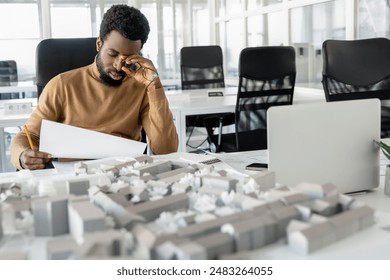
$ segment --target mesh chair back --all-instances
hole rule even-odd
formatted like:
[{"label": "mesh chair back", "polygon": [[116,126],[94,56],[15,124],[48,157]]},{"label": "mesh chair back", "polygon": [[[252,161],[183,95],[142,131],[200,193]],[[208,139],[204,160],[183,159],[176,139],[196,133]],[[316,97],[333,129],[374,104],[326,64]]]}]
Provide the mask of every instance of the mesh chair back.
[{"label": "mesh chair back", "polygon": [[351,41],[343,40],[328,40],[323,43],[323,85],[327,101],[333,101],[370,98],[390,99],[390,40],[383,38],[370,38],[372,39],[355,40]]},{"label": "mesh chair back", "polygon": [[292,105],[296,74],[295,53],[294,47],[288,46],[270,46],[268,47],[256,47],[243,49],[240,54],[239,67],[239,83],[236,107],[236,134],[237,150],[241,151],[267,148],[267,111],[271,106],[288,105]]},{"label": "mesh chair back", "polygon": [[216,88],[225,86],[224,80],[223,59],[222,50],[220,46],[194,46],[190,47],[183,47],[180,52],[181,62],[181,81],[182,89]]},{"label": "mesh chair back", "polygon": [[[326,99],[328,101],[335,101],[359,99],[376,98],[383,100],[390,99],[390,40],[386,38],[369,38],[371,39],[353,40],[349,41],[345,40],[326,40],[323,44],[323,79],[322,81]],[[390,137],[390,107],[382,106],[381,115],[381,138]]]},{"label": "mesh chair back", "polygon": [[[5,61],[0,61],[0,86],[10,86],[12,82],[17,82],[18,80],[17,64],[16,61],[12,60],[3,60]],[[0,95],[0,99],[13,99],[20,98],[19,92],[11,92],[9,93],[1,93]]]},{"label": "mesh chair back", "polygon": [[36,79],[38,99],[43,89],[50,79],[59,74],[66,71],[88,65],[93,62],[97,52],[96,47],[96,38],[63,38],[59,39],[46,39],[41,41],[36,48]]},{"label": "mesh chair back", "polygon": [[12,60],[3,60],[5,61],[0,61],[0,86],[8,86],[13,82],[17,82],[18,80],[17,67],[16,61]]}]

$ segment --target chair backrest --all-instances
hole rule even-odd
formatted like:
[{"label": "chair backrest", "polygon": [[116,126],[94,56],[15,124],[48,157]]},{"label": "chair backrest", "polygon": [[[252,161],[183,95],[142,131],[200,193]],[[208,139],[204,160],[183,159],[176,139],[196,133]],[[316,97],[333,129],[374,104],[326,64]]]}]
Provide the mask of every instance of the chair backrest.
[{"label": "chair backrest", "polygon": [[212,45],[210,46],[199,46],[183,47],[180,52],[181,64],[181,83],[182,89],[216,88],[225,86],[224,80],[223,61],[223,56],[221,46]]},{"label": "chair backrest", "polygon": [[323,56],[323,79],[322,81],[327,101],[333,101],[372,98],[386,99],[390,99],[390,40],[386,38],[370,38],[372,39],[350,40],[327,40],[323,42],[322,50]]},{"label": "chair backrest", "polygon": [[4,61],[0,61],[0,86],[8,86],[13,82],[17,82],[18,80],[17,66],[16,61],[12,60],[2,60]]},{"label": "chair backrest", "polygon": [[36,49],[36,79],[38,99],[43,89],[50,79],[59,74],[66,71],[88,65],[92,63],[97,53],[96,46],[96,38],[64,38],[56,39],[52,38],[43,40],[39,43]]},{"label": "chair backrest", "polygon": [[[13,83],[18,81],[17,63],[13,60],[2,60],[4,61],[0,61],[0,86],[10,86],[12,82]],[[19,92],[8,92],[6,93],[4,92],[0,94],[0,99],[17,99],[21,97],[21,96]],[[24,93],[22,93],[23,97]]]},{"label": "chair backrest", "polygon": [[252,47],[243,49],[240,54],[239,61],[239,82],[236,107],[236,139],[238,151],[261,149],[267,149],[267,111],[271,106],[288,105],[292,105],[295,82],[296,72],[295,49],[290,46],[266,46],[264,47]]}]

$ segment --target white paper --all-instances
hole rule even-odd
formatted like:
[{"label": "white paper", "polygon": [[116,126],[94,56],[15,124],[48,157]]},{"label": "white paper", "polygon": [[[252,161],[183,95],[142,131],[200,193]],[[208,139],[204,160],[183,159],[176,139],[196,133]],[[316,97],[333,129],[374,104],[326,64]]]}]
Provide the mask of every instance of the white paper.
[{"label": "white paper", "polygon": [[[243,152],[231,153],[216,153],[218,154],[210,153],[210,154],[218,158],[229,165],[232,168],[237,171],[241,173],[247,173],[249,172],[245,169],[246,165],[248,165],[252,163],[268,163],[268,151],[266,150],[256,150],[254,151]],[[248,173],[252,173],[254,171],[252,171]]]},{"label": "white paper", "polygon": [[64,158],[96,159],[105,157],[126,156],[132,156],[144,153],[146,143],[131,140],[111,135],[90,130],[46,120],[43,120],[41,125],[40,142],[39,150],[45,152],[50,153],[53,157]]}]

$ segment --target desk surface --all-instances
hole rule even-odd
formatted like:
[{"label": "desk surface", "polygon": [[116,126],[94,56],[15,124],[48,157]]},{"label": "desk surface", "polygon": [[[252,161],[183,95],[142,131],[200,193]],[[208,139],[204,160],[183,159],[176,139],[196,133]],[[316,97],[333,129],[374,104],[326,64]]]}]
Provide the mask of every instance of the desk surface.
[{"label": "desk surface", "polygon": [[[185,90],[174,90],[166,92],[169,103],[170,109],[174,111],[186,112],[187,115],[196,114],[207,114],[211,112],[226,111],[234,111],[235,105],[236,104],[237,88],[233,87],[229,87],[227,88],[207,89]],[[210,92],[222,92],[224,96],[217,96],[209,97],[208,94]]]},{"label": "desk surface", "polygon": [[0,128],[11,127],[24,125],[28,118],[29,118],[30,114],[16,114],[8,115],[4,114],[4,110],[0,110]]},{"label": "desk surface", "polygon": [[[5,115],[4,113],[4,109],[0,109],[0,173],[5,171],[7,168],[5,167],[9,165],[9,163],[7,163],[7,153],[6,148],[5,129],[7,127],[19,127],[24,125],[28,119],[30,115],[31,114],[19,114]],[[1,107],[1,102],[0,105]]]},{"label": "desk surface", "polygon": [[21,92],[26,91],[28,92],[33,91],[31,92],[37,91],[37,87],[34,83],[33,81],[18,81],[20,82],[11,83],[10,85],[6,86],[0,86],[0,94],[4,93]]},{"label": "desk surface", "polygon": [[[179,136],[179,147],[178,151],[182,152],[186,152],[186,116],[216,113],[235,112],[237,91],[237,87],[227,87],[225,88],[206,89],[186,90],[178,90],[166,91],[167,96],[170,108],[174,116],[175,125]],[[297,91],[294,93],[293,104],[302,104],[316,102],[325,102],[325,95],[318,91]],[[207,92],[219,92],[217,91],[223,92],[223,96],[217,96],[209,97]]]},{"label": "desk surface", "polygon": [[[224,88],[206,89],[182,90],[175,90],[165,91],[170,104],[170,109],[187,109],[200,110],[200,115],[203,109],[206,109],[210,107],[218,108],[222,106],[235,106],[236,102],[237,91],[237,87],[228,87]],[[320,93],[317,91],[297,91],[294,93],[293,104],[299,104],[311,102],[325,102],[325,95]],[[208,96],[208,92],[222,92],[224,96]]]}]

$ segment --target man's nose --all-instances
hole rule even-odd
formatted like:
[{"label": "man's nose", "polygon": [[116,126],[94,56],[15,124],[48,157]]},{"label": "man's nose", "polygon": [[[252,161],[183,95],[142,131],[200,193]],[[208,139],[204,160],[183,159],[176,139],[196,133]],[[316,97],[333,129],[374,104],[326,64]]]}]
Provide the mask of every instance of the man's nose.
[{"label": "man's nose", "polygon": [[115,60],[113,66],[117,71],[121,71],[121,68],[125,65],[125,61],[122,56],[118,56]]}]

